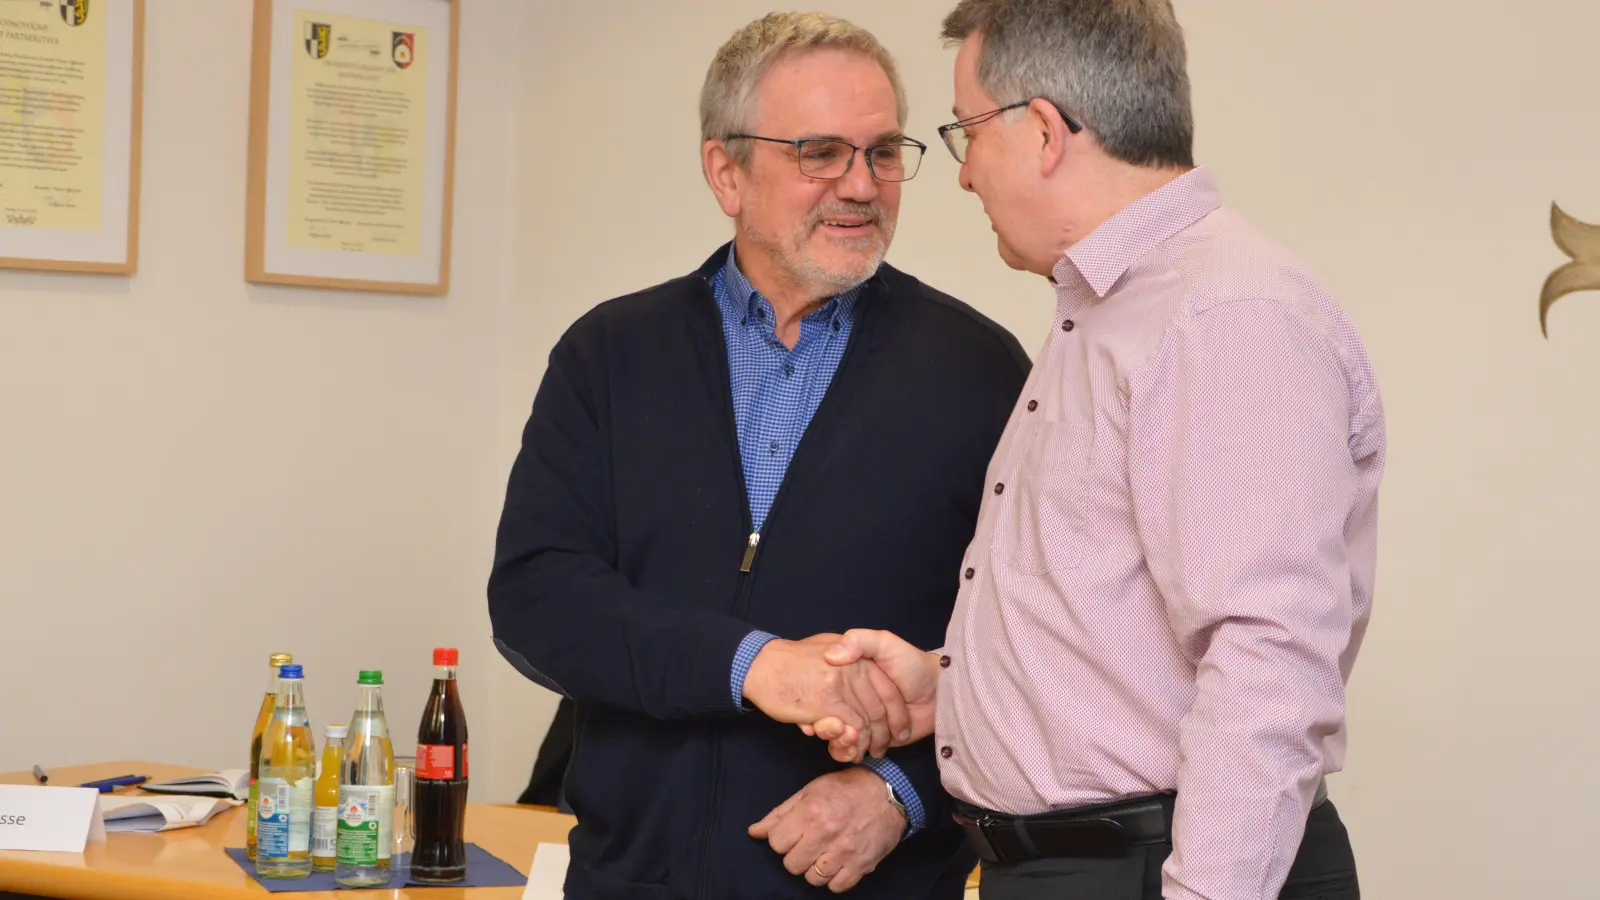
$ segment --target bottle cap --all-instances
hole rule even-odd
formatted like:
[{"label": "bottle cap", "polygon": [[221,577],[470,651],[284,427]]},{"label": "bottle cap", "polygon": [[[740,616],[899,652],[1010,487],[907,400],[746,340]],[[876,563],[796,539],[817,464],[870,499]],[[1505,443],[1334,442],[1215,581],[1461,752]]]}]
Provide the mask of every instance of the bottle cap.
[{"label": "bottle cap", "polygon": [[293,656],[289,653],[272,653],[269,659],[269,664],[273,667],[279,667],[293,662]]},{"label": "bottle cap", "polygon": [[360,670],[358,677],[358,684],[363,685],[383,685],[383,680],[382,672],[379,670]]},{"label": "bottle cap", "polygon": [[280,667],[279,672],[280,678],[289,679],[303,679],[303,666],[298,664],[285,664]]},{"label": "bottle cap", "polygon": [[325,726],[325,737],[335,740],[342,740],[348,736],[348,724],[329,724]]},{"label": "bottle cap", "polygon": [[436,666],[457,666],[459,657],[457,648],[435,648],[433,652],[433,664]]}]

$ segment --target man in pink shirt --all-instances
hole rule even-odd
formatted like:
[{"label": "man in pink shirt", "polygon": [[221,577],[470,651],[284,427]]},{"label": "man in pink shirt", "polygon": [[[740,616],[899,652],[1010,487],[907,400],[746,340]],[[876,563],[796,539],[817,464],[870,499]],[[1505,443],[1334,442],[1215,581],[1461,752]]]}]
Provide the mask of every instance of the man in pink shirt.
[{"label": "man in pink shirt", "polygon": [[[943,781],[984,864],[984,900],[1135,897],[1192,900],[1353,899],[1360,895],[1349,839],[1323,783],[1345,758],[1345,688],[1371,612],[1378,500],[1385,445],[1383,409],[1369,360],[1350,321],[1308,269],[1222,205],[1211,174],[1194,164],[1185,42],[1168,0],[962,0],[944,23],[944,37],[957,44],[954,123],[940,129],[969,189],[983,202],[1007,264],[1051,279],[1057,314],[991,464],[975,536],[958,573],[960,592],[943,648],[926,653],[885,632],[850,632],[830,656],[836,664],[872,656],[911,702],[920,737],[935,733]],[[840,727],[816,723],[841,760],[860,756]]]}]

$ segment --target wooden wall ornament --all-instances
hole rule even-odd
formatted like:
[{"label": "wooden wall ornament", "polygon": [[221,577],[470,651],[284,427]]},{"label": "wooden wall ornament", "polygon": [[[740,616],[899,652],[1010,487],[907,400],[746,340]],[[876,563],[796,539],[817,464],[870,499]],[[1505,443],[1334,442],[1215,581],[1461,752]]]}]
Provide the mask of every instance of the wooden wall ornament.
[{"label": "wooden wall ornament", "polygon": [[1548,339],[1547,317],[1550,308],[1560,299],[1569,294],[1582,291],[1600,291],[1600,225],[1588,224],[1570,216],[1553,203],[1551,210],[1551,229],[1556,245],[1572,260],[1550,274],[1545,283],[1540,298],[1539,317],[1542,334]]}]

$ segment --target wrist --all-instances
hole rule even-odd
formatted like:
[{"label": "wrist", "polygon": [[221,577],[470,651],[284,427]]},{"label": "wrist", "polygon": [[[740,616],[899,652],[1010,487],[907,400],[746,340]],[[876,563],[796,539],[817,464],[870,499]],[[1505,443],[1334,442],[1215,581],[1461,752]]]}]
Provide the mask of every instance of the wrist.
[{"label": "wrist", "polygon": [[869,801],[880,811],[882,820],[892,824],[901,838],[907,835],[911,827],[911,816],[904,803],[897,794],[891,781],[883,772],[866,765],[857,765],[855,770],[862,773],[858,776],[865,786],[863,791],[869,791],[875,796]]},{"label": "wrist", "polygon": [[744,699],[759,706],[758,698],[771,680],[771,674],[775,657],[781,655],[785,647],[793,642],[764,635],[764,641],[756,652],[742,678],[741,693]]}]

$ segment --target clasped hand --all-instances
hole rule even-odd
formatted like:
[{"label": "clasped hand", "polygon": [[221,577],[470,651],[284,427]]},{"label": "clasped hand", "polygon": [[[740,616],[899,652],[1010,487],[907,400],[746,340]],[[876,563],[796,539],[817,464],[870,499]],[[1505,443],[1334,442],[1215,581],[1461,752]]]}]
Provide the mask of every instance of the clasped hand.
[{"label": "clasped hand", "polygon": [[[867,753],[880,757],[889,748],[921,739],[932,731],[938,666],[928,655],[886,632],[852,631],[844,635],[823,634],[798,642],[772,640],[760,650],[744,680],[744,697],[773,719],[799,725],[806,733],[828,740],[830,755],[839,762],[860,762]],[[896,847],[909,823],[887,801],[879,775],[858,766],[820,776],[748,829],[752,837],[766,840],[792,874],[803,876],[809,884],[839,893],[851,889]]]},{"label": "clasped hand", "polygon": [[806,733],[828,741],[831,757],[840,762],[860,762],[866,755],[881,756],[891,747],[907,745],[932,733],[939,668],[936,658],[885,631],[853,630],[844,635],[822,634],[800,641],[772,640],[759,652],[744,682],[745,697],[772,719],[799,725]]}]

